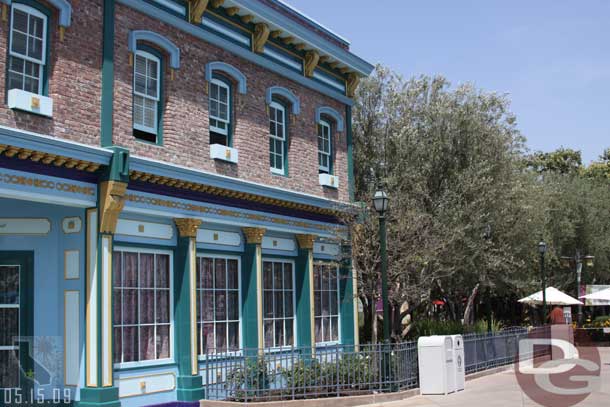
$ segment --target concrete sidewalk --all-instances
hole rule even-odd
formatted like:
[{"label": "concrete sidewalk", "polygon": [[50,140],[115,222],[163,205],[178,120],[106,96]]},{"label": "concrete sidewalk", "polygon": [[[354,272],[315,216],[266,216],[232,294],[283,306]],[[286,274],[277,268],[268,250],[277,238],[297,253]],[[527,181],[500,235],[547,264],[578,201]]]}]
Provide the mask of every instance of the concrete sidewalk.
[{"label": "concrete sidewalk", "polygon": [[[532,407],[541,405],[531,400],[520,388],[513,369],[472,380],[466,383],[466,390],[458,393],[445,396],[418,396],[403,400],[381,404],[386,407],[436,406],[441,407],[465,406],[472,407]],[[610,348],[600,348],[602,362],[601,381],[601,390],[592,394],[582,402],[576,405],[580,407],[601,407],[610,406]]]}]

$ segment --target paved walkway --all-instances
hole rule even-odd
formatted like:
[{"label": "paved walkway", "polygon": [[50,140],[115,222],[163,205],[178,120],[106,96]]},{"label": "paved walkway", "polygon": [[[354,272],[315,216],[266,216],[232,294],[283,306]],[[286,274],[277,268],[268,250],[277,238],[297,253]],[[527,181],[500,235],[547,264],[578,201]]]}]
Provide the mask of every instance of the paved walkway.
[{"label": "paved walkway", "polygon": [[[446,396],[418,396],[400,401],[384,403],[383,407],[409,407],[413,406],[450,407],[458,406],[479,407],[529,407],[542,406],[533,401],[523,393],[517,382],[514,370],[510,370],[472,380],[467,382],[465,391]],[[600,391],[592,394],[585,400],[576,405],[580,407],[610,407],[610,348],[600,348],[602,360],[601,387]]]}]

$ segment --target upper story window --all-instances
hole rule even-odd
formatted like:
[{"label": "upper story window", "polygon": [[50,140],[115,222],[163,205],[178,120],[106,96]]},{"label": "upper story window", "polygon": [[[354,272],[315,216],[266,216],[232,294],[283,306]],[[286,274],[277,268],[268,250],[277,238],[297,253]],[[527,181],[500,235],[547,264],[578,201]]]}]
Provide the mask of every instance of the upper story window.
[{"label": "upper story window", "polygon": [[47,16],[35,8],[19,3],[13,3],[11,10],[10,39],[8,71],[8,89],[19,89],[38,94],[43,94],[44,90],[43,86],[46,64],[47,34]]},{"label": "upper story window", "polygon": [[286,175],[287,148],[286,109],[282,104],[274,101],[269,106],[269,134],[270,148],[269,152],[271,172],[278,174]]},{"label": "upper story window", "polygon": [[321,173],[326,173],[330,174],[332,170],[332,154],[331,147],[332,149],[331,125],[326,121],[321,120],[318,124],[318,149],[319,171]]},{"label": "upper story window", "polygon": [[138,139],[155,143],[160,143],[161,90],[161,65],[162,61],[160,57],[150,52],[139,49],[135,52],[134,65],[133,94],[133,122],[134,136]]},{"label": "upper story window", "polygon": [[210,81],[209,90],[209,115],[210,137],[210,144],[218,144],[230,146],[231,142],[230,138],[231,134],[231,83],[220,75],[214,74],[214,78]]}]

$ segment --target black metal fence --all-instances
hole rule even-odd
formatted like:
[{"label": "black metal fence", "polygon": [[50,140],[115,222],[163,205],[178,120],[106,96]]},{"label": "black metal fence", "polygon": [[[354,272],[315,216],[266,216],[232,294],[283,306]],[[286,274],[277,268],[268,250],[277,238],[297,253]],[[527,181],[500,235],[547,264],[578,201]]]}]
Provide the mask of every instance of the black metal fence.
[{"label": "black metal fence", "polygon": [[[293,347],[261,350],[257,349],[243,349],[238,352],[210,352],[205,356],[202,374],[207,399],[250,402],[255,401],[271,401],[370,394],[374,392],[391,392],[415,388],[419,386],[417,341],[389,344],[369,344],[356,346],[332,345],[314,349]],[[531,335],[526,328],[515,328],[492,334],[470,334],[464,336],[465,370],[467,374],[513,363],[518,353],[519,340]],[[537,351],[542,355],[545,349]]]}]

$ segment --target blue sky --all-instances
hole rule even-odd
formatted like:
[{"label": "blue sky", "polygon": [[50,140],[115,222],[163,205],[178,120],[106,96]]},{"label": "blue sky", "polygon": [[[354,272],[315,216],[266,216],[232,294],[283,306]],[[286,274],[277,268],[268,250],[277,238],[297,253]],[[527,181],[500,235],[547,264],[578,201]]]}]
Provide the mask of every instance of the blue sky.
[{"label": "blue sky", "polygon": [[406,77],[423,74],[442,74],[454,84],[470,82],[483,89],[508,94],[521,131],[527,137],[529,149],[549,151],[562,146],[582,150],[584,163],[598,158],[604,148],[610,147],[610,1],[604,0],[442,0],[284,0],[352,42],[352,51],[372,63],[382,63]]}]

